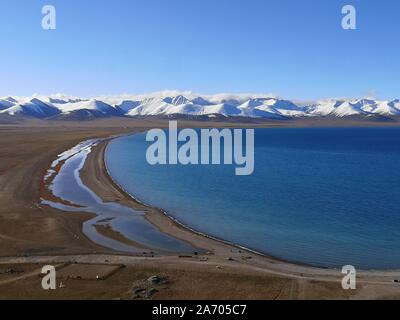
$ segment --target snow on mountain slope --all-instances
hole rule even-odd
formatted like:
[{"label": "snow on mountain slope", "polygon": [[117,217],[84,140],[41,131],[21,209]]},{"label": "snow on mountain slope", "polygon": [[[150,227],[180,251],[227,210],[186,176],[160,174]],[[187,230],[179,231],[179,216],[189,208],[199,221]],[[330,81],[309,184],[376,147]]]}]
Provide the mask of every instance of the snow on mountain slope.
[{"label": "snow on mountain slope", "polygon": [[139,106],[140,106],[140,102],[138,101],[125,100],[116,105],[117,106],[121,109],[123,113],[126,113]]},{"label": "snow on mountain slope", "polygon": [[337,107],[339,107],[345,101],[332,99],[326,99],[328,100],[323,100],[319,101],[315,104],[311,104],[308,108],[307,114],[311,115],[320,116],[327,116],[333,114]]},{"label": "snow on mountain slope", "polygon": [[241,110],[237,107],[228,103],[221,103],[221,104],[202,106],[202,115],[221,114],[219,115],[228,116],[237,116],[241,115]]},{"label": "snow on mountain slope", "polygon": [[257,98],[255,99],[251,99],[241,104],[238,108],[241,112],[241,116],[246,117],[260,117],[265,118],[276,119],[285,118],[267,102],[270,99],[263,99]]},{"label": "snow on mountain slope", "polygon": [[397,112],[399,112],[400,114],[400,100],[396,99],[389,103],[389,105],[397,110]]},{"label": "snow on mountain slope", "polygon": [[0,99],[0,111],[11,107],[17,104],[18,102],[14,98],[10,97],[6,98],[4,98]]},{"label": "snow on mountain slope", "polygon": [[343,117],[347,117],[351,116],[360,115],[367,116],[373,114],[375,109],[377,105],[377,101],[372,100],[368,99],[348,100],[340,99],[339,100],[333,99],[328,99],[326,100],[322,100],[308,107],[307,114],[311,116],[320,116]]},{"label": "snow on mountain slope", "polygon": [[112,106],[104,102],[94,99],[89,100],[83,100],[76,102],[59,103],[53,104],[65,114],[71,113],[80,110],[88,110],[95,111],[99,112],[104,115],[113,116],[121,115],[122,113],[120,109]]},{"label": "snow on mountain slope", "polygon": [[400,115],[400,103],[398,106],[394,101],[392,102],[387,101],[375,102],[374,100],[374,102],[368,105],[363,107],[363,110],[373,114],[385,115],[389,116],[394,115]]},{"label": "snow on mountain slope", "polygon": [[366,114],[368,113],[361,109],[362,105],[358,103],[352,103],[348,101],[346,101],[338,106],[331,114],[340,117],[344,117],[356,115]]},{"label": "snow on mountain slope", "polygon": [[38,99],[36,98],[21,103],[10,107],[4,110],[0,111],[0,114],[17,115],[27,116],[32,117],[40,118],[42,119],[52,117],[56,115],[60,114],[60,110],[54,106],[50,104],[45,103]]},{"label": "snow on mountain slope", "polygon": [[273,118],[275,119],[291,117],[298,117],[306,115],[306,108],[298,106],[291,102],[286,100],[282,100],[274,98],[257,98],[255,99],[251,99],[243,103],[239,107],[242,111],[242,116],[255,117]]},{"label": "snow on mountain slope", "polygon": [[291,117],[295,117],[304,116],[306,111],[304,107],[301,107],[296,105],[290,101],[286,100],[282,100],[274,98],[268,98],[263,102],[262,106],[259,106],[258,109],[264,111],[275,113],[284,116]]},{"label": "snow on mountain slope", "polygon": [[164,106],[164,111],[160,114],[169,115],[200,115],[203,108],[195,105],[191,103],[186,103],[188,104],[174,105],[176,104],[168,105]]},{"label": "snow on mountain slope", "polygon": [[173,106],[172,105],[168,103],[169,99],[163,98],[149,98],[142,101],[141,102],[139,106],[131,110],[127,113],[127,115],[132,116],[140,116],[159,115],[163,115],[168,114],[168,108]]},{"label": "snow on mountain slope", "polygon": [[172,99],[170,103],[172,103],[174,105],[181,105],[188,104],[189,102],[189,100],[185,97],[181,95],[179,95],[176,97],[170,98]]}]

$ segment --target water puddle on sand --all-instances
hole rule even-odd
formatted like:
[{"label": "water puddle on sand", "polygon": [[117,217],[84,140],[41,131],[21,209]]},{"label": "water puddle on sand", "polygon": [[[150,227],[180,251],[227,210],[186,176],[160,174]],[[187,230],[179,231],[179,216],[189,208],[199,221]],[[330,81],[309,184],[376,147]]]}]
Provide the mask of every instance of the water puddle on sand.
[{"label": "water puddle on sand", "polygon": [[[83,233],[92,241],[104,247],[123,252],[132,253],[141,253],[150,252],[143,247],[151,250],[172,253],[192,253],[196,251],[191,245],[161,232],[144,218],[144,213],[116,203],[105,203],[91,190],[85,186],[80,178],[80,172],[84,165],[86,159],[94,146],[98,144],[99,140],[88,140],[65,152],[58,157],[54,162],[44,178],[45,182],[53,179],[49,184],[49,188],[55,197],[63,200],[63,203],[42,199],[42,204],[67,212],[86,212],[98,215],[94,218],[83,223]],[[100,228],[121,236],[127,241],[122,242],[108,237],[98,232]],[[73,206],[64,204],[64,202],[73,204]],[[60,168],[60,165],[63,161],[64,163]]]}]

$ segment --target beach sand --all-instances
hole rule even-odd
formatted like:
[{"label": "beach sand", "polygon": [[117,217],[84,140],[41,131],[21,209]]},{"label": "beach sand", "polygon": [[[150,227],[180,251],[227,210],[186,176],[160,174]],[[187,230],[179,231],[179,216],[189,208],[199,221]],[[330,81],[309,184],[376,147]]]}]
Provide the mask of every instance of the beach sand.
[{"label": "beach sand", "polygon": [[[0,299],[114,299],[118,298],[127,299],[138,298],[133,290],[137,284],[154,275],[168,276],[168,284],[157,289],[152,299],[347,299],[400,298],[399,285],[392,280],[400,278],[400,272],[378,271],[364,271],[359,274],[357,291],[346,291],[341,288],[341,270],[321,269],[298,265],[259,255],[234,246],[199,235],[181,226],[156,209],[143,206],[121,190],[112,181],[105,170],[103,154],[107,141],[100,143],[89,156],[82,172],[82,181],[106,202],[116,201],[146,212],[146,218],[163,232],[189,242],[199,248],[207,250],[208,254],[183,257],[176,255],[136,256],[115,252],[92,243],[82,234],[82,223],[93,216],[86,213],[66,213],[40,204],[40,192],[44,175],[57,155],[86,139],[120,135],[142,130],[146,128],[167,126],[166,122],[137,120],[118,122],[96,122],[80,123],[28,124],[0,127],[0,146],[1,150],[0,173]],[[104,280],[64,280],[61,288],[47,293],[41,287],[40,268],[47,263],[64,266],[75,262],[89,264],[96,270],[105,264],[116,264],[126,266]],[[104,229],[106,235],[123,241],[123,236]],[[187,126],[204,126],[203,123],[188,123]]]}]

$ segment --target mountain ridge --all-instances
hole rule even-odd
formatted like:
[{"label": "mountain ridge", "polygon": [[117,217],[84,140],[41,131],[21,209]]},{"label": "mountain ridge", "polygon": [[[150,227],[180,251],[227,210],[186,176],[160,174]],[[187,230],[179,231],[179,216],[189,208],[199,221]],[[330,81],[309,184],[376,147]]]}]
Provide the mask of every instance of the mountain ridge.
[{"label": "mountain ridge", "polygon": [[159,116],[164,117],[179,116],[202,117],[234,117],[268,119],[274,120],[319,117],[344,118],[357,116],[366,118],[379,116],[386,117],[395,117],[400,116],[400,100],[355,99],[335,99],[331,98],[303,104],[270,95],[231,94],[201,95],[186,92],[165,92],[142,95],[106,96],[88,99],[58,95],[54,96],[10,97],[0,98],[0,115],[27,117],[42,119],[63,119],[86,120],[109,117],[150,117]]}]

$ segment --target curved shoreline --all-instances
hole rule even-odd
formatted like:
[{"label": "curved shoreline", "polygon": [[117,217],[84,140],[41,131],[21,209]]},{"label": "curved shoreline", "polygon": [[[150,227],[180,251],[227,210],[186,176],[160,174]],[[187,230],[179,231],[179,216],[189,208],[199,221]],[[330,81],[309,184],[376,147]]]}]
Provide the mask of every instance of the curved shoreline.
[{"label": "curved shoreline", "polygon": [[[112,176],[107,166],[105,159],[105,154],[110,141],[117,138],[113,138],[106,141],[106,145],[102,155],[104,163],[104,167],[109,179],[114,186],[119,189],[121,193],[130,198],[134,201],[146,207],[159,211],[159,212],[181,228],[200,236],[204,237],[208,239],[222,243],[236,248],[242,250],[264,257],[275,259],[282,262],[287,262],[312,267],[311,265],[303,264],[289,261],[282,259],[277,258],[267,254],[242,246],[239,244],[225,240],[209,234],[204,233],[193,228],[183,223],[171,214],[169,214],[167,210],[146,203],[137,198],[124,189]],[[145,215],[146,220],[148,215]],[[150,219],[147,220],[152,223]]]},{"label": "curved shoreline", "polygon": [[[226,247],[228,251],[237,250],[238,255],[245,256],[243,262],[253,260],[256,256],[263,260],[265,260],[269,263],[279,265],[283,264],[297,268],[304,268],[308,270],[316,270],[325,271],[330,270],[336,274],[340,273],[338,269],[317,267],[296,262],[292,262],[277,258],[267,254],[262,253],[240,245],[196,230],[186,225],[171,215],[165,210],[145,203],[128,192],[117,182],[112,177],[106,165],[105,155],[107,147],[110,141],[122,136],[115,136],[102,140],[92,151],[89,155],[86,160],[85,166],[92,166],[96,162],[100,163],[102,167],[99,171],[102,171],[103,177],[109,185],[104,187],[117,190],[121,195],[131,203],[123,203],[128,206],[135,204],[145,211],[145,217],[148,221],[162,232],[181,240],[188,242],[192,245],[197,248],[206,250],[214,255],[220,255],[212,249],[208,250],[209,244],[217,244]],[[174,226],[175,231],[182,231],[198,238],[186,237],[179,235],[175,232],[171,232],[170,228],[165,228],[168,223]],[[100,198],[104,198],[90,185],[91,181],[82,176],[81,172],[81,177],[87,187],[91,188]],[[201,238],[207,243],[204,248],[197,240]],[[122,135],[125,136],[133,135],[138,132]],[[227,253],[224,259],[229,259],[229,254]],[[158,217],[162,219],[153,219]],[[136,206],[134,209],[138,209]]]},{"label": "curved shoreline", "polygon": [[[305,264],[300,262],[290,261],[274,257],[228,241],[198,231],[182,223],[177,219],[171,215],[165,210],[144,203],[128,192],[113,179],[106,165],[105,154],[109,142],[117,137],[114,136],[101,142],[92,152],[97,153],[92,156],[102,163],[104,177],[111,187],[117,190],[125,198],[139,206],[147,208],[145,218],[162,232],[166,233],[177,238],[188,242],[197,247],[202,247],[198,240],[202,238],[207,245],[204,249],[208,249],[208,244],[217,243],[228,248],[228,251],[239,250],[240,255],[252,255],[243,262],[254,261],[256,257],[262,261],[257,261],[256,266],[259,263],[268,269],[276,269],[276,267],[286,275],[296,273],[303,275],[307,274],[311,276],[321,274],[333,276],[341,275],[341,271],[337,268],[320,267]],[[359,272],[366,276],[391,276],[398,275],[399,270],[395,269],[389,270],[381,270],[377,269],[365,270],[360,269]],[[192,236],[189,241],[187,237],[182,237],[174,232],[171,232],[171,228],[165,228],[165,219],[171,224],[175,225],[175,230],[182,230],[186,233],[189,233],[198,238],[193,241]],[[209,250],[215,255],[221,254]],[[132,135],[138,132],[134,132],[126,135]],[[158,215],[161,219],[153,218]],[[229,257],[225,256],[225,259]]]},{"label": "curved shoreline", "polygon": [[[315,266],[295,261],[291,261],[276,257],[272,255],[255,250],[241,245],[237,243],[220,238],[216,236],[205,233],[195,229],[182,222],[171,214],[166,210],[144,202],[128,192],[113,178],[107,166],[105,156],[109,143],[113,140],[122,137],[132,136],[139,133],[133,133],[107,139],[101,142],[105,144],[104,148],[102,151],[101,157],[104,165],[105,172],[110,182],[126,197],[131,199],[135,202],[146,207],[158,211],[162,215],[177,225],[177,226],[194,234],[219,243],[241,250],[250,254],[254,254],[264,258],[271,259],[280,263],[286,263],[309,268],[316,268],[326,270],[338,270],[338,269],[319,266]],[[160,226],[154,223],[146,213],[145,218],[162,232]],[[192,245],[196,247],[196,243],[191,243]]]}]

